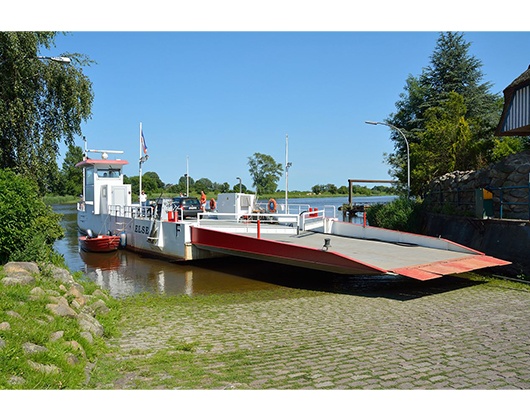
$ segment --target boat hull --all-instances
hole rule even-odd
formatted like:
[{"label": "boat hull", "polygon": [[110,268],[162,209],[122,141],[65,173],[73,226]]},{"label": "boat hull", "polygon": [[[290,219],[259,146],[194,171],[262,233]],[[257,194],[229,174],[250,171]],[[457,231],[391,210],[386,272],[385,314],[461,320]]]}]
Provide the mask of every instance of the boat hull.
[{"label": "boat hull", "polygon": [[88,252],[104,253],[116,251],[120,244],[120,236],[99,235],[98,237],[90,238],[86,236],[79,236],[79,242],[80,246],[83,251]]}]

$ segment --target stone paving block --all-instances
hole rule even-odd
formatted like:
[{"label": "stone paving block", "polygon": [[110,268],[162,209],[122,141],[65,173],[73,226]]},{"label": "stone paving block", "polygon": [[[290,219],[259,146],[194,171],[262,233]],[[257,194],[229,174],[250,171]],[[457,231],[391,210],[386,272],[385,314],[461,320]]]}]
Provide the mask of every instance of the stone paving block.
[{"label": "stone paving block", "polygon": [[165,335],[175,341],[199,342],[204,355],[223,354],[246,349],[250,363],[246,367],[249,378],[247,389],[331,389],[530,389],[530,360],[527,344],[530,340],[530,308],[527,290],[492,287],[478,284],[452,289],[440,281],[448,291],[434,292],[426,282],[414,287],[433,293],[413,295],[405,301],[389,297],[384,289],[376,299],[359,294],[323,293],[306,298],[262,301],[233,305],[227,310],[220,305],[215,317],[210,317],[208,323],[201,322],[201,314],[185,315],[177,309],[156,325],[148,326],[141,335],[126,334],[120,339],[122,346],[155,351]]}]

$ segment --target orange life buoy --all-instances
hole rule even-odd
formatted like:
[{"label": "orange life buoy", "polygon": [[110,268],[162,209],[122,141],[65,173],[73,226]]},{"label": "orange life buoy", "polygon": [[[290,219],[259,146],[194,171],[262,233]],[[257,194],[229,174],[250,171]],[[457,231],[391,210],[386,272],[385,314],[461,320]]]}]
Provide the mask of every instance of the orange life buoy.
[{"label": "orange life buoy", "polygon": [[269,212],[274,213],[276,212],[277,208],[277,201],[276,203],[275,199],[271,198],[268,203],[268,208]]},{"label": "orange life buoy", "polygon": [[216,206],[216,202],[214,198],[210,199],[209,205],[211,210],[215,210]]}]

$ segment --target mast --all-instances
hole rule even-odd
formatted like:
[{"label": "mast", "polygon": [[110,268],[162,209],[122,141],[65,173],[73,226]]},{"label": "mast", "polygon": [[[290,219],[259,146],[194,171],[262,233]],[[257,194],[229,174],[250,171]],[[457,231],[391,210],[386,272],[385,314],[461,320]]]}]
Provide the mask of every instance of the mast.
[{"label": "mast", "polygon": [[139,154],[139,197],[140,197],[142,190],[142,164],[146,162],[149,157],[147,154],[147,147],[145,139],[142,128],[142,124],[140,121],[139,149],[140,147]]},{"label": "mast", "polygon": [[[83,167],[82,171],[83,177],[83,184],[82,199],[84,203],[86,199],[86,167]],[[87,141],[85,136],[83,136],[84,148],[83,157],[83,161],[87,159],[88,159]]]},{"label": "mast", "polygon": [[140,202],[140,197],[142,189],[142,162],[143,164],[142,155],[142,122],[140,122],[139,143],[139,192],[138,196]]}]

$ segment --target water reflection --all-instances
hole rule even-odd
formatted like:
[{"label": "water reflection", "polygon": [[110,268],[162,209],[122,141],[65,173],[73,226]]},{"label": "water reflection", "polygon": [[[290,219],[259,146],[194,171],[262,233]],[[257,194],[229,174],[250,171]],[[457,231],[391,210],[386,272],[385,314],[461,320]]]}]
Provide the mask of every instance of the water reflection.
[{"label": "water reflection", "polygon": [[275,288],[280,286],[252,278],[249,274],[261,270],[259,262],[248,260],[232,258],[201,262],[200,264],[177,263],[146,257],[124,250],[108,253],[87,253],[79,249],[78,234],[75,205],[57,205],[52,207],[55,212],[63,214],[62,226],[65,231],[65,237],[55,243],[55,249],[64,256],[68,268],[73,272],[80,271],[88,278],[107,290],[115,297],[122,297],[144,292],[173,295],[188,294],[186,295],[234,292],[240,290],[253,290]]}]

